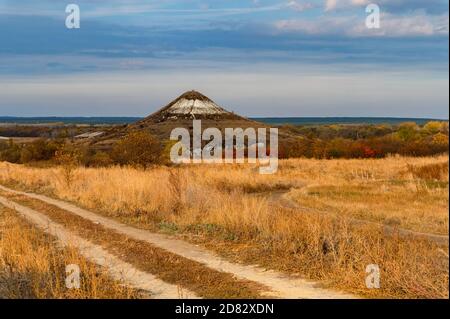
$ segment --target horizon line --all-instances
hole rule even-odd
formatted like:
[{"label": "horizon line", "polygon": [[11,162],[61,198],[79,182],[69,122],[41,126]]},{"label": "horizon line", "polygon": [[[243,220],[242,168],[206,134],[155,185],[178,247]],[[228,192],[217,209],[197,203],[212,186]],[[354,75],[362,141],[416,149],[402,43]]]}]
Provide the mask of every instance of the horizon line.
[{"label": "horizon line", "polygon": [[[409,119],[432,120],[440,120],[449,121],[449,118],[425,117],[398,116],[246,116],[244,117],[255,119],[259,118],[266,119],[275,119],[304,118],[308,119],[315,118],[321,119],[330,118],[344,118],[358,119],[362,118],[383,119]],[[6,115],[4,116],[0,115],[0,119],[45,119],[60,118],[64,119],[79,118],[87,118],[85,119],[94,118],[124,118],[137,119],[144,118],[147,116],[85,116],[79,115],[81,116],[10,116]]]}]

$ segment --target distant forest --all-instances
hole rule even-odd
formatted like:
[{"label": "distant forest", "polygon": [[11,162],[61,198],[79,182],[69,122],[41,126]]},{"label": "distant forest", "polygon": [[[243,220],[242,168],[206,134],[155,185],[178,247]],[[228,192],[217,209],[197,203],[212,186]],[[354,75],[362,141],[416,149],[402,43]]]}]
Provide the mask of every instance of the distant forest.
[{"label": "distant forest", "polygon": [[[382,158],[389,155],[416,156],[425,156],[448,153],[449,147],[449,123],[445,121],[431,121],[421,125],[411,121],[399,124],[353,125],[334,124],[330,125],[284,125],[279,127],[283,134],[289,137],[279,140],[279,158],[298,158],[302,157],[323,159],[344,158]],[[81,144],[73,143],[75,135],[101,129],[100,127],[88,126],[84,127],[72,126],[50,127],[42,126],[5,126],[0,128],[0,136],[29,137],[37,137],[33,142],[15,142],[11,139],[3,138],[0,142],[0,161],[5,161],[24,164],[41,162],[56,163],[62,159],[86,166],[107,166],[117,164],[124,165],[149,166],[155,164],[168,164],[168,147],[172,141],[162,141],[144,131],[137,133],[132,133],[122,139],[110,150],[90,148],[89,143]]]}]

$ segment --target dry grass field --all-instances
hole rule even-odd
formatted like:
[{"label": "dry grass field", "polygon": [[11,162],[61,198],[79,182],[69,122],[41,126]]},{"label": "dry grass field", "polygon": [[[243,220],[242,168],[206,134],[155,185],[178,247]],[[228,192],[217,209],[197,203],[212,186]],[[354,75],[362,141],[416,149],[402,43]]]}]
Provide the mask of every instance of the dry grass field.
[{"label": "dry grass field", "polygon": [[[174,168],[160,167],[144,170],[124,167],[98,168],[73,168],[69,167],[37,168],[4,163],[0,163],[0,183],[18,189],[24,189],[60,198],[139,227],[174,235],[207,247],[233,260],[256,264],[321,281],[324,285],[341,289],[369,297],[408,298],[448,298],[448,246],[442,246],[425,238],[386,236],[381,225],[427,233],[448,235],[448,156],[420,158],[391,157],[375,160],[326,160],[294,159],[281,161],[278,173],[273,175],[259,175],[256,168],[247,166],[207,165],[184,166]],[[368,264],[379,264],[381,271],[381,288],[369,290],[365,286],[365,269]],[[368,221],[373,223],[354,223],[354,220]]]},{"label": "dry grass field", "polygon": [[[0,207],[0,298],[38,298],[55,299],[68,298],[72,299],[101,298],[139,298],[139,293],[128,288],[108,277],[103,270],[87,261],[73,248],[61,248],[56,245],[54,238],[33,227],[16,215],[15,211]],[[80,289],[67,289],[65,284],[66,272],[66,265],[75,264],[79,266],[82,276],[80,282]]]}]

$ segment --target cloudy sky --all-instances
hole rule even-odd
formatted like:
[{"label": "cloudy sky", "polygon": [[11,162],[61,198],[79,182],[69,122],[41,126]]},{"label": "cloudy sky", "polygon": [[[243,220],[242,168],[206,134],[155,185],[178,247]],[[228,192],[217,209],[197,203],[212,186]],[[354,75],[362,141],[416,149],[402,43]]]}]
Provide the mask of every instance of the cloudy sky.
[{"label": "cloudy sky", "polygon": [[[367,0],[162,0],[158,1],[146,0],[69,0],[0,0],[0,116],[145,116],[187,90],[197,89],[228,109],[247,116],[380,116],[448,118],[449,90],[449,13],[447,0],[373,0],[381,9],[381,29],[368,29],[365,24]],[[65,7],[70,3],[78,4],[81,10],[81,29],[67,29]]]}]

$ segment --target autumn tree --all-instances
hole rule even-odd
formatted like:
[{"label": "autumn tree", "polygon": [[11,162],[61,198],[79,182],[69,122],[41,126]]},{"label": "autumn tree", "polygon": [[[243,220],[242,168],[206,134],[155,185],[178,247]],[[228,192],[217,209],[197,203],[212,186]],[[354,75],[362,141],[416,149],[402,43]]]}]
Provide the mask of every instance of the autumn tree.
[{"label": "autumn tree", "polygon": [[143,167],[145,168],[161,162],[162,147],[159,141],[152,135],[143,131],[136,131],[128,134],[115,145],[111,153],[112,159],[117,163],[123,165],[129,165]]}]

